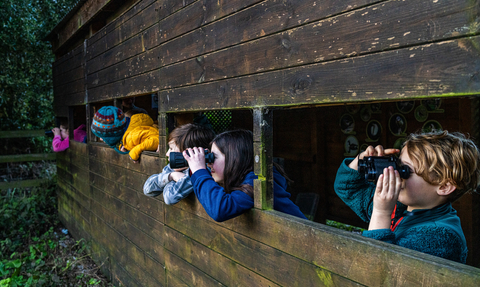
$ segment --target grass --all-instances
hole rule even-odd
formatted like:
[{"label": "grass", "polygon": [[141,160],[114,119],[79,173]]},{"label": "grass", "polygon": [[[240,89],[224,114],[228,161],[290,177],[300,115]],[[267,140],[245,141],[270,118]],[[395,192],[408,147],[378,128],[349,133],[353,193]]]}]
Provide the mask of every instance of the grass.
[{"label": "grass", "polygon": [[14,286],[112,286],[106,278],[100,273],[99,269],[89,256],[87,243],[82,239],[77,241],[73,239],[59,221],[57,212],[56,187],[55,179],[43,187],[22,190],[16,189],[1,191],[0,206],[0,287]]}]

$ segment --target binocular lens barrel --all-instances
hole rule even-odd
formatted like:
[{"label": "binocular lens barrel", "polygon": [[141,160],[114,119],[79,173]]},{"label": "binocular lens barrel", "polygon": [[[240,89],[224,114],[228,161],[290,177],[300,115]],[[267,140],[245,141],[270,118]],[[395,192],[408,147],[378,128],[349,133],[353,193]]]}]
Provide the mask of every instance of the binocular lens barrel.
[{"label": "binocular lens barrel", "polygon": [[380,157],[373,156],[369,157],[364,157],[363,159],[359,159],[358,164],[358,171],[362,174],[364,174],[367,181],[373,182],[377,182],[379,177],[383,172],[384,168],[391,166],[398,171],[401,178],[406,179],[410,177],[411,171],[409,167],[404,165],[399,164],[398,159],[394,156]]},{"label": "binocular lens barrel", "polygon": [[[179,152],[170,152],[169,157],[169,162],[170,166],[172,169],[176,169],[183,168],[188,166],[188,163],[183,156],[183,154]],[[215,158],[213,154],[205,150],[205,159],[206,163],[213,163]]]},{"label": "binocular lens barrel", "polygon": [[45,136],[48,137],[53,137],[54,135],[52,130],[45,130]]}]

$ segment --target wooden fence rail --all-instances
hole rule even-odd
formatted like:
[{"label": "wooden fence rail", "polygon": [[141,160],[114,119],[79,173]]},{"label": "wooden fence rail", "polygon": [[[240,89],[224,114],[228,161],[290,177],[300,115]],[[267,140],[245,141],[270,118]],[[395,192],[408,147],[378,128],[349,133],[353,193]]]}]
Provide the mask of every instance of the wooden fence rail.
[{"label": "wooden fence rail", "polygon": [[[0,156],[0,163],[28,162],[47,160],[56,160],[56,153],[38,153],[36,154],[26,154],[8,155],[4,155]],[[12,181],[0,182],[0,190],[14,188],[18,188],[33,187],[38,186],[47,181],[47,179],[41,178],[37,179],[18,180]],[[21,131],[0,131],[0,139],[16,138],[33,137],[37,137],[46,135],[44,130],[23,130]]]}]

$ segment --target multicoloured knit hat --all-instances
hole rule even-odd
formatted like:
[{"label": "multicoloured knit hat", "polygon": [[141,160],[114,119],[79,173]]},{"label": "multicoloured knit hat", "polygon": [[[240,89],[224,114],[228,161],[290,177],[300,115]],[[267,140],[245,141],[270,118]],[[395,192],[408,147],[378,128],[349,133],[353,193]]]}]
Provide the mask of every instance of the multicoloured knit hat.
[{"label": "multicoloured knit hat", "polygon": [[92,132],[98,137],[99,137],[108,145],[116,150],[121,153],[116,146],[121,140],[127,128],[128,124],[127,118],[123,114],[122,110],[114,106],[104,106],[95,113],[91,127]]}]

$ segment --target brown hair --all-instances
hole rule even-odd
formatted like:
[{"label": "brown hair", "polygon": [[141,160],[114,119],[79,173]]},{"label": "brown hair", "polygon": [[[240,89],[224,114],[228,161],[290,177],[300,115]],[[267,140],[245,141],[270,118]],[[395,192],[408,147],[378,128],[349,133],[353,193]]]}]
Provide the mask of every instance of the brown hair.
[{"label": "brown hair", "polygon": [[201,125],[189,123],[178,127],[173,130],[169,135],[169,142],[172,140],[182,153],[186,149],[196,147],[210,148],[210,143],[215,136],[215,134],[212,129]]},{"label": "brown hair", "polygon": [[407,149],[408,154],[416,168],[415,172],[427,182],[433,185],[443,185],[447,183],[454,185],[457,189],[449,196],[449,200],[452,202],[459,198],[466,192],[477,188],[480,175],[480,171],[479,164],[480,156],[478,148],[472,140],[466,138],[463,134],[455,132],[450,134],[448,131],[432,131],[434,132],[413,134],[409,135],[404,144]]},{"label": "brown hair", "polygon": [[253,186],[246,184],[242,184],[247,174],[253,170],[254,164],[253,135],[251,131],[245,130],[233,130],[224,132],[216,136],[212,143],[215,143],[221,153],[225,154],[224,183],[224,188],[226,193],[230,193],[234,190],[239,190],[244,192],[253,198]]}]

